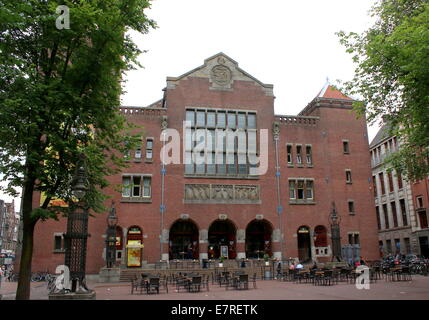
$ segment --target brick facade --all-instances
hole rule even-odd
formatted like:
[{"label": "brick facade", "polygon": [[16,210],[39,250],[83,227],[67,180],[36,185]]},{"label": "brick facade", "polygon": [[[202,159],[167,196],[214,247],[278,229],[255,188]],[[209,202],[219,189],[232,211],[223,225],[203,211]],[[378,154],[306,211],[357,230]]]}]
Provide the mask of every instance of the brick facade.
[{"label": "brick facade", "polygon": [[[195,224],[197,232],[192,239],[198,248],[193,257],[202,259],[208,257],[210,237],[214,236],[215,232],[209,232],[213,221],[227,221],[234,231],[226,236],[230,242],[229,255],[238,258],[251,256],[249,239],[263,236],[267,251],[271,256],[286,258],[310,254],[309,259],[321,261],[330,260],[331,248],[329,215],[333,201],[341,217],[341,230],[342,244],[348,244],[349,234],[358,234],[362,255],[366,260],[378,259],[377,223],[374,213],[368,140],[365,119],[357,119],[351,108],[352,99],[336,94],[331,86],[313,100],[298,116],[283,116],[274,114],[274,103],[273,86],[262,83],[239,68],[237,62],[221,53],[205,60],[204,65],[176,78],[168,77],[163,99],[147,108],[123,107],[121,112],[133,122],[144,127],[145,138],[153,138],[153,161],[145,159],[145,142],[142,146],[142,159],[135,159],[131,153],[130,166],[121,173],[110,178],[111,184],[121,184],[123,175],[142,174],[151,176],[151,197],[129,202],[111,187],[106,191],[113,197],[123,234],[122,258],[118,258],[118,264],[127,265],[127,250],[125,246],[128,230],[134,226],[141,228],[143,235],[142,261],[149,263],[169,258],[171,236],[170,231],[175,222],[189,221]],[[162,145],[160,140],[162,120],[168,121],[168,128],[176,129],[183,139],[182,130],[187,108],[210,110],[232,110],[255,113],[258,136],[262,129],[268,129],[268,171],[260,176],[209,176],[186,175],[183,164],[167,164],[164,185],[162,179],[160,153]],[[64,262],[64,253],[60,250],[54,251],[54,234],[65,232],[67,224],[63,220],[42,222],[36,226],[33,265],[33,271],[49,269],[53,271],[55,266]],[[105,265],[104,258],[106,223],[107,213],[89,219],[89,231],[87,273],[96,273]],[[186,200],[185,189],[201,185],[208,190],[235,190],[234,199],[210,201],[205,195],[192,201]],[[291,179],[313,181],[312,201],[290,200],[289,180]],[[260,193],[251,200],[239,201],[238,191],[247,189]],[[287,164],[287,144],[291,145],[294,159],[293,164]],[[302,166],[296,163],[296,146],[302,146]],[[318,226],[323,226],[327,232],[319,237],[313,233]],[[311,164],[306,163],[306,146],[311,147]],[[346,183],[346,170],[351,170],[352,183]],[[165,209],[162,221],[160,209],[163,193]],[[343,152],[343,139],[348,142],[349,152]],[[349,214],[349,201],[353,202],[354,210]],[[305,248],[298,251],[298,240]],[[297,233],[300,228],[310,233]],[[276,167],[276,149],[278,158],[278,171]],[[263,235],[258,233],[263,226]],[[252,221],[257,223],[248,228]],[[314,246],[316,240],[320,247]]]}]

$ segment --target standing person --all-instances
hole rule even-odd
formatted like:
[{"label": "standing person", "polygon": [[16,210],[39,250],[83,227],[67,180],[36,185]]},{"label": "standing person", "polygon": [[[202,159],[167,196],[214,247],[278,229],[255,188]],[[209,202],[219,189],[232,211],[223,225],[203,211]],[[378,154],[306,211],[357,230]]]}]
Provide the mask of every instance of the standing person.
[{"label": "standing person", "polygon": [[282,265],[280,260],[277,265],[277,277],[281,277],[282,271]]},{"label": "standing person", "polygon": [[360,265],[366,265],[366,263],[362,257],[361,255],[360,259],[359,263],[360,261]]}]

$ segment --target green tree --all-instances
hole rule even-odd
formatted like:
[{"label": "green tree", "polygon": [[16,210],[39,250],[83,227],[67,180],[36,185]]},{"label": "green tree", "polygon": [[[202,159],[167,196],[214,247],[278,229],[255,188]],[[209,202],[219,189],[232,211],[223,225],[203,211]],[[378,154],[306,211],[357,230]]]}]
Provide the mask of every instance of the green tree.
[{"label": "green tree", "polygon": [[[134,147],[138,140],[141,130],[132,127],[119,112],[123,72],[138,67],[137,57],[141,53],[126,32],[131,30],[146,34],[156,24],[144,14],[150,6],[150,0],[68,0],[63,1],[45,0],[0,0],[0,173],[10,182],[6,191],[13,195],[17,186],[22,188],[23,241],[16,299],[29,299],[34,227],[37,222],[52,218],[57,219],[60,211],[47,205],[54,196],[71,202],[70,182],[81,154],[84,155],[90,189],[85,199],[95,213],[104,211],[103,202],[106,198],[102,191],[108,184],[106,178],[124,166],[122,154]],[[60,4],[69,7],[70,28],[57,29],[59,14],[55,11]],[[35,197],[40,191],[47,195],[46,200],[40,206]]]},{"label": "green tree", "polygon": [[391,130],[389,134],[398,136],[402,142],[400,151],[394,154],[387,159],[393,167],[407,176],[409,180],[419,180],[429,175],[429,153],[429,2],[425,0],[380,0],[371,8],[371,14],[376,20],[373,26],[361,34],[339,32],[340,41],[353,56],[353,60],[357,65],[353,80],[345,83],[344,89],[348,94],[362,97],[362,101],[356,104],[356,109],[362,113],[366,113],[369,123],[376,123],[382,116],[390,123]]}]

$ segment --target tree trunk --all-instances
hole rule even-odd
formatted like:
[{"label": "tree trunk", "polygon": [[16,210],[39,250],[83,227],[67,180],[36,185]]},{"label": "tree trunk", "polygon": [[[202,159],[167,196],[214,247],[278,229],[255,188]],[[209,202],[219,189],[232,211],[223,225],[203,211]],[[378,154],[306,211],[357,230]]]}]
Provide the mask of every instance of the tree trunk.
[{"label": "tree trunk", "polygon": [[23,189],[22,211],[23,217],[23,230],[22,247],[19,270],[19,276],[18,285],[16,293],[16,300],[30,300],[31,267],[33,250],[33,238],[35,225],[37,220],[32,219],[31,215],[33,204],[32,205],[34,186],[34,181],[27,181]]}]

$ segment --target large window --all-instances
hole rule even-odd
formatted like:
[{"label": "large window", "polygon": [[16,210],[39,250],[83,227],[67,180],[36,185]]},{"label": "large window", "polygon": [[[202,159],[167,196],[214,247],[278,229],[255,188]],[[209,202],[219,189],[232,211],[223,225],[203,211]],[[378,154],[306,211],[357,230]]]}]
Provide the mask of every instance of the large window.
[{"label": "large window", "polygon": [[404,199],[400,199],[399,202],[400,202],[401,214],[402,214],[403,226],[408,226],[407,212],[406,209],[405,201]]},{"label": "large window", "polygon": [[147,138],[146,141],[146,159],[148,160],[152,160],[153,156],[153,139],[151,138]]},{"label": "large window", "polygon": [[257,156],[257,146],[256,113],[247,111],[207,109],[187,109],[186,114],[186,118],[189,122],[185,132],[185,174],[196,175],[219,176],[247,176],[253,173],[249,169],[256,166],[249,161],[249,155]]},{"label": "large window", "polygon": [[389,221],[388,214],[387,204],[383,204],[382,206],[384,215],[385,223],[385,229],[389,229],[390,227]]},{"label": "large window", "polygon": [[389,192],[393,192],[394,190],[393,183],[393,179],[392,172],[390,171],[388,171],[388,176],[389,188]]},{"label": "large window", "polygon": [[122,197],[125,198],[135,199],[140,198],[151,198],[151,177],[143,175],[124,175],[122,178]]},{"label": "large window", "polygon": [[289,181],[289,197],[292,202],[296,201],[300,202],[305,201],[310,201],[310,202],[314,201],[314,183],[313,179],[290,178]]},{"label": "large window", "polygon": [[391,207],[393,219],[394,225],[394,227],[398,227],[398,220],[396,208],[396,204],[393,200],[393,202],[391,202]]},{"label": "large window", "polygon": [[386,192],[385,191],[384,176],[385,175],[381,172],[379,173],[379,177],[381,188],[381,194],[384,195],[385,195]]}]

